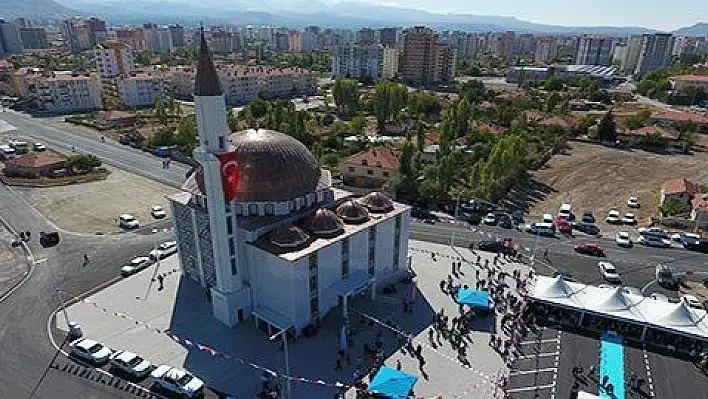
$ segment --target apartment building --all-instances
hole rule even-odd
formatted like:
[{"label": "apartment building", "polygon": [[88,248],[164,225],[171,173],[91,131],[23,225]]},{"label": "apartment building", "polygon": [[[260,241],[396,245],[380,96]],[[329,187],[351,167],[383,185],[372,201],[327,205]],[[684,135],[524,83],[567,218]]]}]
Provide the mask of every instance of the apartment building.
[{"label": "apartment building", "polygon": [[390,27],[381,28],[379,36],[380,38],[380,43],[385,47],[396,47],[398,40],[398,29]]},{"label": "apartment building", "polygon": [[282,98],[290,98],[303,95],[315,95],[317,87],[317,78],[311,71],[301,68],[278,68],[258,66],[254,67],[223,65],[216,68],[224,90],[227,103],[231,105],[239,105],[247,103],[257,98],[271,99]]},{"label": "apartment building", "polygon": [[172,44],[174,48],[180,48],[185,47],[186,43],[185,38],[185,31],[183,26],[177,25],[172,25],[168,28],[169,30]]},{"label": "apartment building", "polygon": [[220,30],[218,31],[212,31],[210,34],[210,47],[214,53],[219,54],[228,54],[232,52],[237,48],[236,44],[238,37],[236,33],[227,31]]},{"label": "apartment building", "polygon": [[645,74],[649,72],[669,66],[671,62],[671,58],[674,45],[674,37],[670,34],[646,34],[642,36],[641,47],[637,64],[634,70],[635,75]]},{"label": "apartment building", "polygon": [[383,47],[379,45],[372,45],[350,44],[351,45],[338,46],[332,59],[332,75],[339,77],[352,77],[361,80],[375,80],[380,79],[382,75],[384,51]]},{"label": "apartment building", "polygon": [[382,78],[387,79],[392,79],[397,76],[399,68],[399,59],[400,53],[398,49],[393,47],[383,47],[382,68]]},{"label": "apartment building", "polygon": [[142,28],[121,28],[116,31],[116,36],[117,40],[127,45],[135,51],[143,51],[147,49],[147,46],[145,32]]},{"label": "apartment building", "polygon": [[167,100],[170,95],[169,81],[166,75],[160,71],[145,71],[141,72],[133,72],[127,76],[121,77],[115,80],[113,92],[120,104],[129,107],[143,107],[153,105],[156,99]]},{"label": "apartment building", "polygon": [[288,47],[290,52],[302,52],[302,41],[301,32],[297,30],[289,30],[288,33]]},{"label": "apartment building", "polygon": [[14,90],[18,96],[32,100],[40,111],[58,114],[93,110],[102,108],[101,89],[101,84],[97,75],[89,74],[77,74],[70,71],[59,71],[48,74],[38,68],[20,68],[13,74],[12,81]]},{"label": "apartment building", "polygon": [[21,53],[23,52],[23,48],[19,33],[18,26],[14,23],[0,19],[0,58],[3,58],[12,54]]},{"label": "apartment building", "polygon": [[547,64],[552,62],[556,59],[557,55],[557,44],[556,37],[552,36],[543,36],[536,39],[535,59],[536,63],[540,63]]},{"label": "apartment building", "polygon": [[437,56],[435,68],[435,82],[441,84],[449,84],[454,82],[456,62],[456,50],[450,46],[446,45],[438,45],[436,50]]},{"label": "apartment building", "polygon": [[80,19],[71,19],[63,22],[62,27],[62,33],[66,41],[68,42],[71,53],[79,53],[91,49],[94,42],[93,35],[87,21]]},{"label": "apartment building", "polygon": [[47,40],[47,36],[46,29],[41,27],[19,27],[19,35],[24,49],[44,49],[49,48],[49,44]]},{"label": "apartment building", "polygon": [[106,42],[102,44],[98,44],[92,52],[93,59],[97,70],[101,78],[113,78],[122,75],[129,75],[134,70],[133,59],[133,53],[131,47],[121,42]]},{"label": "apartment building", "polygon": [[613,41],[611,37],[597,36],[583,36],[578,39],[578,45],[575,60],[575,64],[580,65],[595,65],[608,66],[610,63],[613,45]]}]

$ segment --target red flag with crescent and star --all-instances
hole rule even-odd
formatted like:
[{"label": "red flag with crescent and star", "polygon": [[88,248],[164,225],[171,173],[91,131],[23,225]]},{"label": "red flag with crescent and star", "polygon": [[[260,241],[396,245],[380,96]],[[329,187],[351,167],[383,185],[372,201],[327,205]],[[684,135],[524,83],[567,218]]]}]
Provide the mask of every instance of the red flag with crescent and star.
[{"label": "red flag with crescent and star", "polygon": [[217,155],[220,162],[221,168],[222,185],[224,196],[227,201],[231,201],[236,197],[239,180],[239,166],[236,154],[231,152]]}]

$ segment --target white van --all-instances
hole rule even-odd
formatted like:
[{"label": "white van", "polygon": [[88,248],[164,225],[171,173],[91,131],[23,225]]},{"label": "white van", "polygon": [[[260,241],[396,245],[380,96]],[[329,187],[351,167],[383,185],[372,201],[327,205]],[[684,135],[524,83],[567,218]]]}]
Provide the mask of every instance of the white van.
[{"label": "white van", "polygon": [[128,214],[121,214],[119,217],[119,224],[121,228],[128,229],[134,229],[139,227],[139,223],[137,219],[132,215]]},{"label": "white van", "polygon": [[565,203],[560,206],[558,214],[558,217],[563,218],[567,220],[571,219],[572,212],[572,208],[571,204],[567,203]]},{"label": "white van", "polygon": [[550,223],[552,224],[554,220],[554,218],[552,214],[547,213],[542,215],[542,222],[545,223]]}]

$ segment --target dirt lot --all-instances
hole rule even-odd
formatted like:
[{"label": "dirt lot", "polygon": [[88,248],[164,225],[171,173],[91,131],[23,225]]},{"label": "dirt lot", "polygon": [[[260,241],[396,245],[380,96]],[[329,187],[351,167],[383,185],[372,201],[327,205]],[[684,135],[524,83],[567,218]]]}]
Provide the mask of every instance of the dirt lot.
[{"label": "dirt lot", "polygon": [[91,234],[98,232],[107,233],[119,231],[118,222],[118,214],[129,213],[135,216],[143,226],[155,221],[150,214],[152,204],[159,204],[169,213],[169,206],[165,196],[175,192],[174,188],[153,181],[121,170],[109,167],[111,173],[107,179],[102,181],[66,186],[42,188],[27,188],[15,187],[15,190],[22,194],[25,199],[59,227],[72,232]]},{"label": "dirt lot", "polygon": [[[603,220],[609,210],[616,207],[622,213],[630,211],[626,205],[627,198],[633,195],[638,197],[642,208],[634,211],[641,226],[648,223],[650,215],[657,215],[661,186],[664,181],[676,178],[685,178],[702,183],[708,183],[708,152],[697,152],[693,155],[662,155],[636,150],[626,151],[589,143],[571,142],[565,155],[555,155],[545,168],[534,173],[534,178],[537,183],[536,203],[530,204],[529,215],[539,215],[545,213],[556,213],[560,205],[565,202],[572,203],[575,213],[581,215],[583,210],[592,210],[598,220]],[[708,141],[708,137],[701,137],[704,145]]]}]

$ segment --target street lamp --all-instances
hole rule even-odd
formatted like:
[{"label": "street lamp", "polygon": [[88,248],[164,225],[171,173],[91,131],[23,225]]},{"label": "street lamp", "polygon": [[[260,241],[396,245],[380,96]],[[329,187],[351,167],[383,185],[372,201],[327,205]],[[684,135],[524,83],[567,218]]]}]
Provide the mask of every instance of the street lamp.
[{"label": "street lamp", "polygon": [[459,196],[456,200],[455,210],[454,215],[455,223],[452,230],[451,237],[451,247],[454,247],[455,243],[455,236],[458,218],[459,208],[460,199]]},{"label": "street lamp", "polygon": [[37,265],[47,263],[48,265],[47,269],[49,270],[57,292],[58,293],[62,311],[67,325],[67,327],[71,328],[71,326],[66,308],[66,305],[64,300],[62,291],[58,288],[58,281],[49,263],[49,259],[45,258],[34,261],[34,264]]},{"label": "street lamp", "polygon": [[270,342],[271,341],[275,340],[278,336],[282,337],[283,342],[285,359],[286,377],[286,387],[287,397],[288,399],[292,398],[291,391],[290,370],[288,349],[287,334],[289,327],[286,329],[282,329],[278,332],[270,337],[269,338]]}]

